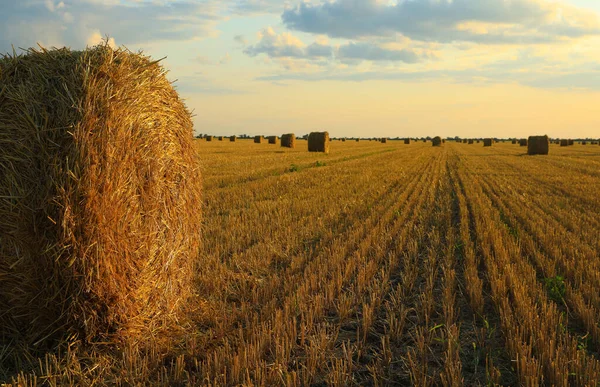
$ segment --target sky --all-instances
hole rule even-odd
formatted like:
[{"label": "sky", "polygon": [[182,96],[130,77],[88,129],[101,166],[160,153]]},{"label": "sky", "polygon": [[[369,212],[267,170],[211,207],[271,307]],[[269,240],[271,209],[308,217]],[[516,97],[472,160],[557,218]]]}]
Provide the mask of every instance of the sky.
[{"label": "sky", "polygon": [[0,0],[0,54],[34,46],[86,48],[108,37],[110,44],[146,53],[156,59],[166,57],[162,63],[169,71],[168,75],[194,115],[194,132],[221,135],[269,135],[293,132],[300,135],[317,130],[326,130],[334,137],[419,137],[423,136],[512,137],[546,134],[552,137],[600,138],[600,0],[201,0]]}]

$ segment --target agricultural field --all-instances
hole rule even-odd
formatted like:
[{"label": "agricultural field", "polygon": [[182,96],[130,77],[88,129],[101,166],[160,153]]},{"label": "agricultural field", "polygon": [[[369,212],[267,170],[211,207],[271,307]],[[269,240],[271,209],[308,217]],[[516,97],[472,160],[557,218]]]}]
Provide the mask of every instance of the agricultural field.
[{"label": "agricultural field", "polygon": [[[202,254],[198,257],[196,300],[186,321],[165,349],[122,347],[90,351],[68,348],[0,373],[1,379],[21,385],[168,384],[190,385],[387,386],[569,385],[592,386],[600,383],[600,195],[600,147],[596,145],[561,147],[552,143],[549,156],[527,156],[525,148],[505,142],[487,146],[449,142],[438,148],[427,143],[331,141],[330,154],[308,153],[305,140],[297,140],[295,150],[265,143],[194,140],[201,159],[204,190]],[[0,359],[10,356],[0,351]]]}]

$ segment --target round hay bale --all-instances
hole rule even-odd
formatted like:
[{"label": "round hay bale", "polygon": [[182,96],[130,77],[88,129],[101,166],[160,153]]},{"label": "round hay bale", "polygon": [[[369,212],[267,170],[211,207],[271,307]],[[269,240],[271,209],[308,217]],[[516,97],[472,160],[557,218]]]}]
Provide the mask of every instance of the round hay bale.
[{"label": "round hay bale", "polygon": [[278,140],[277,136],[269,136],[268,139],[268,143],[271,144],[277,144],[277,140]]},{"label": "round hay bale", "polygon": [[483,139],[483,146],[486,147],[491,147],[492,145],[492,139],[490,138],[487,138]]},{"label": "round hay bale", "polygon": [[296,139],[295,134],[291,133],[287,134],[283,134],[281,137],[281,146],[284,147],[291,148],[295,148]]},{"label": "round hay bale", "polygon": [[568,139],[568,146],[573,146],[574,144],[574,140],[570,139]]},{"label": "round hay bale", "polygon": [[404,138],[404,144],[410,144],[410,138],[406,138],[405,140]]},{"label": "round hay bale", "polygon": [[207,142],[211,142],[213,140],[213,136],[209,135],[208,135],[205,137]]},{"label": "round hay bale", "polygon": [[255,136],[254,139],[254,143],[258,143],[259,144],[263,142],[264,141],[264,137],[262,136]]},{"label": "round hay bale", "polygon": [[223,136],[218,136],[218,141],[223,141]]},{"label": "round hay bale", "polygon": [[308,152],[320,152],[329,153],[329,136],[328,132],[311,132],[308,137]]},{"label": "round hay bale", "polygon": [[230,142],[236,142],[237,138],[234,134],[233,136],[230,136]]},{"label": "round hay bale", "polygon": [[147,338],[172,327],[185,316],[186,302],[190,298],[194,269],[200,247],[202,187],[197,153],[193,146],[191,115],[167,78],[161,65],[147,56],[102,44],[84,51],[31,49],[23,55],[0,57],[0,167],[0,332],[2,340],[51,346],[67,337],[89,342]]},{"label": "round hay bale", "polygon": [[548,136],[544,135],[545,136],[530,136],[527,140],[527,149],[528,155],[547,155],[549,151],[549,146],[550,142]]},{"label": "round hay bale", "polygon": [[432,146],[442,146],[443,143],[441,137],[437,136],[432,139]]},{"label": "round hay bale", "polygon": [[528,139],[521,139],[519,140],[519,144],[522,148],[524,146],[528,146]]},{"label": "round hay bale", "polygon": [[383,144],[387,143],[387,138],[382,138],[381,141],[381,143],[385,143]]},{"label": "round hay bale", "polygon": [[468,142],[468,144],[474,144],[474,140],[473,139],[469,139]]},{"label": "round hay bale", "polygon": [[560,145],[561,147],[565,147],[569,145],[569,140],[565,139],[561,139],[560,141]]},{"label": "round hay bale", "polygon": [[513,145],[516,144],[517,144],[517,140],[516,139],[512,139],[511,142]]}]

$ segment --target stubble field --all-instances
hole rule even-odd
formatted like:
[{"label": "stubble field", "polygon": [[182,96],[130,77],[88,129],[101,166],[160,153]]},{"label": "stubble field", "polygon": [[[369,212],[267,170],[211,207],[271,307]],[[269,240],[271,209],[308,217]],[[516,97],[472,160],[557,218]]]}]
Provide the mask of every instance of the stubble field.
[{"label": "stubble field", "polygon": [[[123,355],[47,359],[35,373],[47,383],[117,384],[156,383],[207,385],[528,385],[597,385],[600,380],[600,196],[600,146],[551,147],[549,156],[526,156],[526,148],[502,142],[489,147],[448,142],[440,149],[425,143],[332,141],[330,155],[306,152],[306,142],[299,139],[294,150],[240,139],[236,142],[195,140],[202,162],[205,197],[203,247],[197,283],[198,304],[184,338],[175,343],[169,356],[123,350]],[[19,379],[23,384],[35,381],[26,372]]]}]

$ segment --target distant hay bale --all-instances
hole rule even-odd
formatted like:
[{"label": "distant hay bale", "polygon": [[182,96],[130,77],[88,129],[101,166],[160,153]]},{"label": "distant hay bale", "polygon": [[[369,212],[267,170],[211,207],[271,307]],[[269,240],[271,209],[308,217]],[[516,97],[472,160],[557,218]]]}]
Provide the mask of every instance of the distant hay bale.
[{"label": "distant hay bale", "polygon": [[528,139],[521,139],[519,140],[519,144],[522,148],[524,146],[528,146]]},{"label": "distant hay bale", "polygon": [[427,142],[427,139],[422,139],[422,142],[425,143]]},{"label": "distant hay bale", "polygon": [[484,147],[491,147],[492,145],[492,139],[490,138],[485,138],[484,140],[483,138],[483,143]]},{"label": "distant hay bale", "polygon": [[517,140],[516,139],[512,139],[511,142],[513,144],[517,144]]},{"label": "distant hay bale", "polygon": [[341,140],[342,142],[346,142],[346,138],[342,138]]},{"label": "distant hay bale", "polygon": [[404,138],[404,144],[410,144],[410,138],[406,138],[405,140]]},{"label": "distant hay bale", "polygon": [[268,139],[268,143],[271,144],[277,144],[277,140],[278,140],[277,136],[269,136]]},{"label": "distant hay bale", "polygon": [[574,140],[570,139],[568,139],[568,144],[569,146],[573,146],[574,144]]},{"label": "distant hay bale", "polygon": [[50,347],[67,338],[89,342],[140,341],[177,327],[185,318],[190,298],[201,233],[202,185],[197,153],[192,142],[192,122],[190,113],[172,86],[159,62],[141,54],[103,44],[82,51],[31,49],[22,55],[0,57],[0,163],[3,167],[0,176],[0,344],[21,342],[24,348]]},{"label": "distant hay bale", "polygon": [[382,138],[381,141],[381,143],[385,143],[383,144],[387,143],[387,138]]},{"label": "distant hay bale", "polygon": [[213,140],[213,136],[207,135],[206,137],[206,141],[209,142],[211,142]]},{"label": "distant hay bale", "polygon": [[446,140],[444,139],[442,139],[442,143],[445,144]]},{"label": "distant hay bale", "polygon": [[361,140],[358,138],[354,141],[359,142]]},{"label": "distant hay bale", "polygon": [[283,134],[281,137],[281,146],[284,147],[291,148],[295,148],[295,144],[296,140],[295,134],[291,133],[287,134]]},{"label": "distant hay bale", "polygon": [[223,141],[223,136],[219,136],[218,139],[218,141]]},{"label": "distant hay bale", "polygon": [[474,144],[474,140],[473,139],[469,139],[468,142],[468,144]]},{"label": "distant hay bale", "polygon": [[582,141],[581,144],[583,145],[587,145],[587,141]]},{"label": "distant hay bale", "polygon": [[478,140],[477,138],[476,143],[479,144],[480,142],[479,138]]},{"label": "distant hay bale", "polygon": [[236,142],[237,139],[235,135],[229,137],[230,142]]},{"label": "distant hay bale", "polygon": [[255,136],[254,139],[254,143],[258,143],[259,144],[263,142],[264,141],[264,137],[262,136]]},{"label": "distant hay bale", "polygon": [[548,136],[544,135],[545,136],[530,136],[527,140],[527,151],[528,155],[547,155],[549,151],[549,146],[550,142]]},{"label": "distant hay bale", "polygon": [[560,145],[561,147],[565,147],[569,145],[569,141],[566,139],[561,139],[560,141]]},{"label": "distant hay bale", "polygon": [[432,146],[442,146],[442,141],[441,137],[437,136],[432,139]]},{"label": "distant hay bale", "polygon": [[463,143],[467,143],[467,139],[463,139],[462,142]]},{"label": "distant hay bale", "polygon": [[320,152],[329,153],[329,136],[328,132],[311,132],[308,137],[308,148],[309,152]]}]

